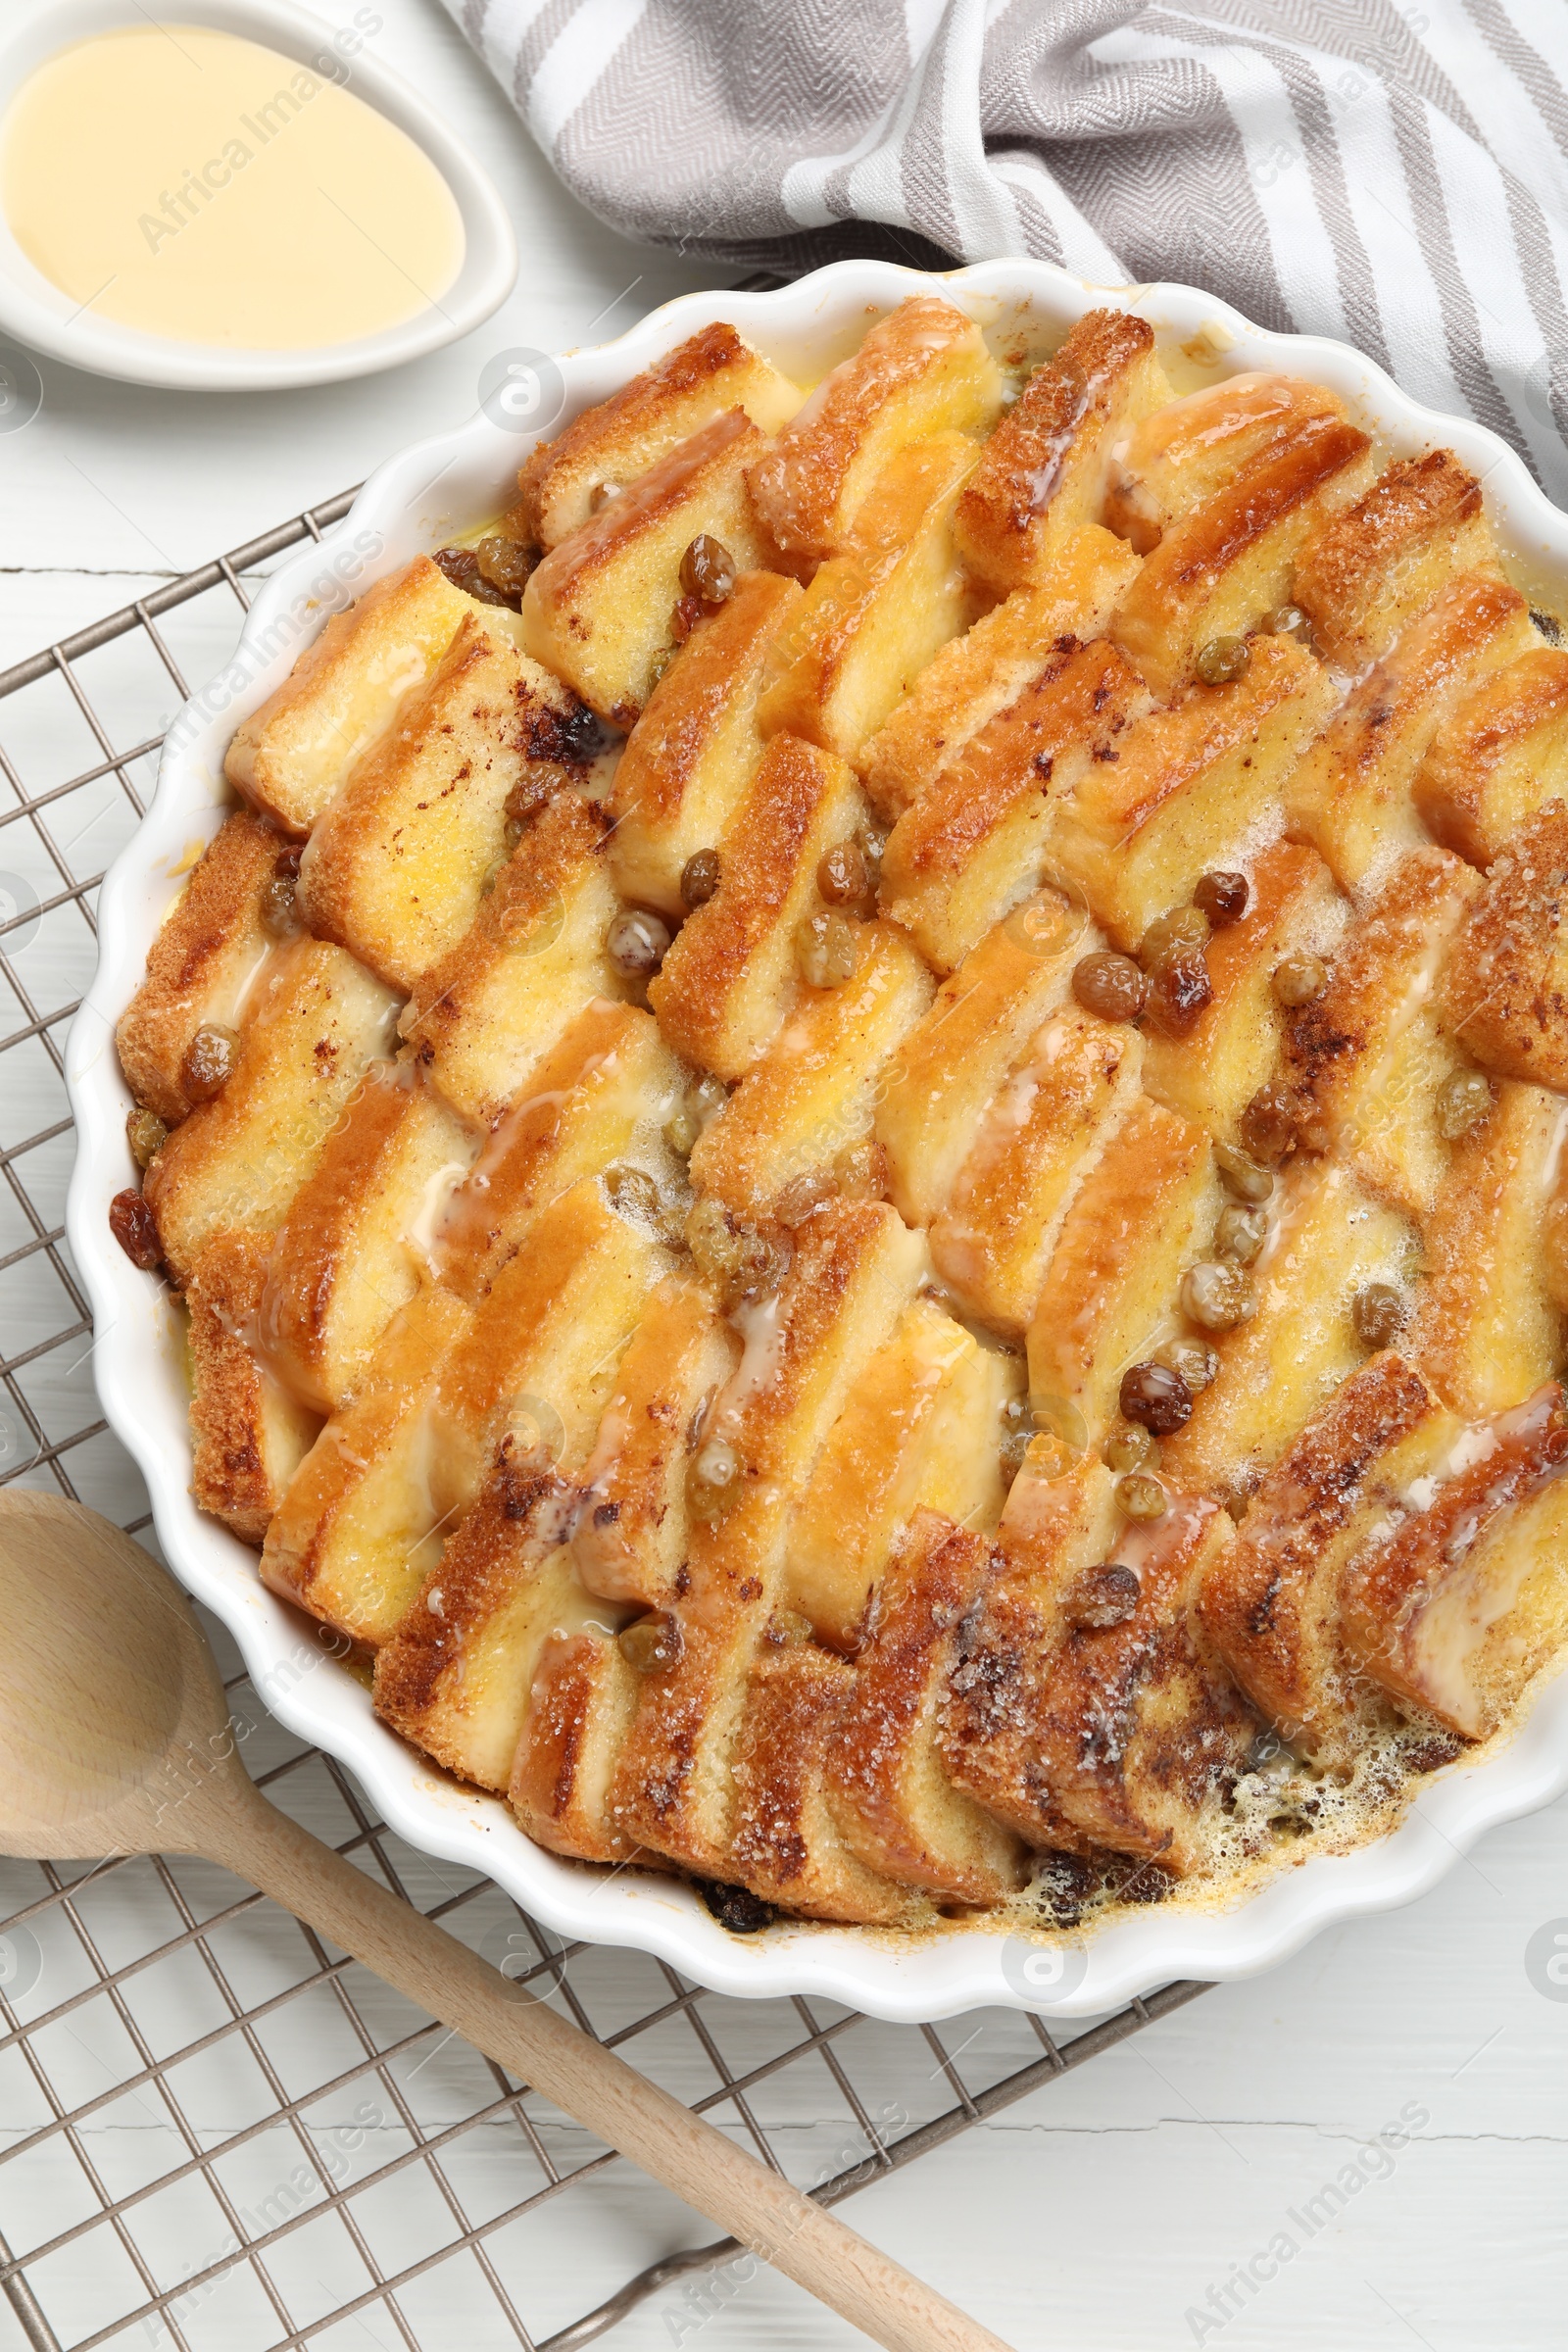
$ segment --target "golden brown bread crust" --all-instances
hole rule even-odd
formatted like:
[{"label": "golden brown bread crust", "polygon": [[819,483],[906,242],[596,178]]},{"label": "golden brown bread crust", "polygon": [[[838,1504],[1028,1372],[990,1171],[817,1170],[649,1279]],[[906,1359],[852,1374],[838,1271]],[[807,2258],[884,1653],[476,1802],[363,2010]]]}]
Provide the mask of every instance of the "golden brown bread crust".
[{"label": "golden brown bread crust", "polygon": [[745,342],[734,327],[719,320],[703,329],[607,399],[582,413],[554,439],[538,445],[518,471],[516,518],[522,534],[548,551],[577,528],[593,514],[595,494],[608,487],[619,492],[684,440],[729,411],[741,408],[765,431],[774,431],[799,403],[800,394]]},{"label": "golden brown bread crust", "polygon": [[207,1020],[233,1027],[248,983],[273,942],[262,923],[262,898],[288,844],[269,820],[243,811],[225,818],[172,906],[148,954],[146,974],[117,1026],[116,1041],[122,1067],[135,1100],[172,1128],[194,1107],[182,1075],[182,1062],[197,1028]]},{"label": "golden brown bread crust", "polygon": [[1038,368],[989,440],[973,479],[960,500],[956,523],[959,543],[973,569],[996,589],[1006,591],[1035,576],[1059,531],[1100,518],[1112,438],[1168,390],[1153,355],[1153,334],[1147,322],[1127,313],[1095,309],[1076,322],[1054,357]]},{"label": "golden brown bread crust", "polygon": [[1568,652],[1540,645],[1475,685],[1429,749],[1413,787],[1416,809],[1435,838],[1478,867],[1488,868],[1516,826],[1568,788]]},{"label": "golden brown bread crust", "polygon": [[284,1492],[319,1427],[317,1417],[271,1376],[254,1343],[270,1247],[270,1235],[227,1234],[215,1237],[199,1250],[186,1288],[193,1452],[192,1494],[199,1505],[248,1543],[260,1546]]},{"label": "golden brown bread crust", "polygon": [[897,1881],[923,1886],[951,1901],[992,1905],[1023,1883],[1022,1844],[946,1777],[938,1732],[948,1673],[956,1655],[963,1618],[977,1603],[990,1567],[989,1545],[934,1511],[919,1510],[878,1590],[870,1631],[831,1744],[830,1800],[844,1833],[860,1858]]},{"label": "golden brown bread crust", "polygon": [[912,297],[872,326],[852,356],[829,374],[752,469],[752,489],[758,512],[787,568],[808,577],[815,564],[844,545],[879,470],[898,450],[928,432],[980,430],[993,421],[1001,405],[1002,379],[973,321],[936,297]]},{"label": "golden brown bread crust", "polygon": [[1365,476],[1369,437],[1338,417],[1308,419],[1283,448],[1262,458],[1239,479],[1172,523],[1147,558],[1112,625],[1112,636],[1157,695],[1167,697],[1192,678],[1204,642],[1250,628],[1281,601],[1298,545],[1327,499],[1349,495],[1349,485]]},{"label": "golden brown bread crust", "polygon": [[1491,1072],[1568,1091],[1568,960],[1560,935],[1568,879],[1568,808],[1556,801],[1518,827],[1493,864],[1484,890],[1452,942],[1439,988],[1439,1015],[1457,1046]]},{"label": "golden brown bread crust", "polygon": [[[1507,1642],[1509,1614],[1533,1566],[1518,1521],[1527,1505],[1568,1469],[1568,1405],[1555,1380],[1491,1424],[1478,1459],[1448,1469],[1434,1497],[1346,1567],[1340,1595],[1346,1643],[1358,1665],[1403,1708],[1431,1713],[1464,1739],[1480,1739],[1496,1727],[1502,1699],[1516,1692],[1540,1656],[1515,1654],[1502,1690],[1489,1690],[1476,1669],[1494,1626]],[[1514,1549],[1524,1555],[1513,1565],[1504,1557],[1510,1520],[1514,1522]],[[1547,1559],[1560,1586],[1560,1552],[1548,1543]]]},{"label": "golden brown bread crust", "polygon": [[1429,602],[1453,573],[1497,570],[1495,553],[1483,514],[1481,484],[1450,451],[1442,449],[1392,464],[1354,506],[1318,528],[1297,563],[1295,596],[1311,620],[1324,657],[1352,667],[1385,651],[1398,627]]},{"label": "golden brown bread crust", "polygon": [[1303,1433],[1263,1482],[1234,1544],[1211,1564],[1202,1582],[1200,1608],[1203,1631],[1243,1689],[1287,1740],[1330,1767],[1344,1768],[1387,1711],[1345,1657],[1341,1637],[1338,1585],[1347,1535],[1389,1507],[1410,1463],[1407,1442],[1438,1412],[1438,1400],[1415,1369],[1396,1352],[1379,1355],[1344,1385],[1329,1410]]},{"label": "golden brown bread crust", "polygon": [[635,1860],[645,1867],[662,1867],[662,1858],[623,1837],[610,1806],[613,1762],[636,1708],[637,1683],[613,1640],[596,1627],[570,1632],[553,1631],[543,1645],[530,1687],[527,1719],[514,1757],[508,1794],[514,1814],[530,1837],[549,1849],[580,1859],[617,1864]]}]

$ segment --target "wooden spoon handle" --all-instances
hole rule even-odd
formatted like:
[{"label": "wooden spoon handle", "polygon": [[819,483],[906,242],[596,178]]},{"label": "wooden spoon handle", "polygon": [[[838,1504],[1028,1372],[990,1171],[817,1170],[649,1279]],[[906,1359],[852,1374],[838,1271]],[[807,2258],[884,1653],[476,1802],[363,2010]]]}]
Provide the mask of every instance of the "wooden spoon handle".
[{"label": "wooden spoon handle", "polygon": [[254,1801],[214,1809],[202,1850],[268,1893],[487,2055],[529,2083],[695,2208],[892,2352],[1009,2352],[997,2337],[629,2066],[257,1795]]}]

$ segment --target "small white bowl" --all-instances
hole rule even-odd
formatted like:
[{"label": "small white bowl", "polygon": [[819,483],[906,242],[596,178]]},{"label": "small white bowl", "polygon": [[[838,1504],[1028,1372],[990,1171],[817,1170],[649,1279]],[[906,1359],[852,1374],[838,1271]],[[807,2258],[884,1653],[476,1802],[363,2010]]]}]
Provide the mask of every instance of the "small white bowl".
[{"label": "small white bowl", "polygon": [[1394,456],[1447,444],[1484,481],[1488,514],[1503,544],[1541,578],[1547,603],[1568,603],[1568,518],[1548,504],[1518,457],[1486,428],[1416,406],[1373,365],[1340,342],[1263,332],[1210,296],[1173,284],[1102,290],[1044,263],[1005,260],[936,277],[881,262],[852,260],[769,293],[711,291],[684,296],[650,315],[615,343],[567,355],[531,385],[530,430],[510,427],[504,402],[383,464],[325,540],[296,553],[260,590],[232,662],[189,702],[168,735],[153,807],[101,886],[99,968],[68,1040],[67,1075],[78,1137],[66,1230],[93,1307],[95,1379],[106,1418],[145,1474],[157,1530],[173,1572],[234,1634],[264,1702],[293,1731],[345,1761],[390,1825],[416,1846],[490,1876],[558,1935],[651,1951],[696,1981],[732,1996],[821,1996],[895,2021],[927,2021],[993,2004],[1065,2016],[1101,2013],[1172,1979],[1236,1979],[1274,1965],[1332,1924],[1408,1901],[1429,1889],[1486,1831],[1548,1801],[1568,1788],[1568,1673],[1549,1680],[1515,1730],[1433,1776],[1396,1829],[1347,1853],[1313,1852],[1257,1885],[1129,1913],[1084,1938],[1036,1943],[994,1922],[917,1937],[786,1921],[752,1938],[727,1935],[682,1882],[565,1861],[530,1841],[502,1801],[450,1780],[375,1716],[368,1691],[313,1639],[305,1620],[260,1583],[256,1553],[194,1506],[183,1351],[162,1282],[137,1270],[110,1237],[109,1200],[137,1177],[123,1132],[130,1100],[115,1055],[113,1025],[132,994],[193,838],[209,838],[226,813],[221,759],[235,726],[280,680],[328,615],[388,571],[497,513],[535,438],[609,394],[701,327],[727,318],[779,365],[812,377],[851,348],[873,316],[913,293],[940,292],[984,324],[1053,342],[1085,311],[1105,300],[1147,318],[1169,348],[1205,355],[1214,378],[1253,368],[1285,370],[1329,385]]},{"label": "small white bowl", "polygon": [[[129,381],[186,390],[282,389],[358,377],[423,356],[472,330],[504,302],[516,279],[518,254],[510,220],[492,182],[406,81],[360,47],[347,55],[333,27],[279,0],[179,0],[178,23],[229,32],[269,47],[318,72],[321,58],[342,62],[332,77],[390,121],[419,146],[443,175],[460,209],[466,253],[459,276],[436,304],[376,334],[339,344],[291,350],[227,349],[145,333],[81,308],[31,264],[0,210],[0,329],[27,347],[90,372]],[[149,24],[148,11],[135,0],[55,0],[0,50],[0,118],[33,70],[63,49],[98,33]]]}]

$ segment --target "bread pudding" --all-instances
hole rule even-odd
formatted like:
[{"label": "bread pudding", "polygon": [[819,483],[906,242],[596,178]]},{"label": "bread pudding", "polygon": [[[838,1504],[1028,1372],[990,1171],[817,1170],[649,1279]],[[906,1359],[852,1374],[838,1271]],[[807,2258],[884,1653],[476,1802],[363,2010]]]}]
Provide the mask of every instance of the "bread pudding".
[{"label": "bread pudding", "polygon": [[709,327],[531,454],[499,521],[390,575],[334,619],[228,747],[236,805],[172,905],[118,1034],[142,1186],[115,1200],[115,1233],[186,1309],[195,1499],[258,1551],[266,1585],[356,1644],[381,1718],[561,1856],[683,1874],[736,1929],[787,1915],[911,1933],[959,1916],[1074,1918],[1181,1893],[1205,1901],[1258,1871],[1384,1827],[1431,1771],[1505,1730],[1568,1638],[1567,1163],[1568,649],[1507,574],[1476,480],[1449,451],[1392,461],[1323,386],[1255,372],[1181,391],[1142,318],[1091,310],[1044,362],[926,294],[891,310],[808,395],[725,324]]}]

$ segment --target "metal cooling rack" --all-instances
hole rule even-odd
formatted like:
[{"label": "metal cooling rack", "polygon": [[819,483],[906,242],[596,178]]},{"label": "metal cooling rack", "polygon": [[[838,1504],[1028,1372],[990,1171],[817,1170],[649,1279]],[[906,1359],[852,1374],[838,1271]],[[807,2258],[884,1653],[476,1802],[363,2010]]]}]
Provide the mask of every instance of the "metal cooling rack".
[{"label": "metal cooling rack", "polygon": [[[657,2293],[673,2341],[720,2310],[749,2273],[733,2242],[694,2243],[694,2217],[607,2152],[568,2120],[222,1871],[198,1862],[156,1858],[71,1870],[0,1862],[0,2279],[24,2338],[40,2352],[91,2352],[94,2346],[347,2346],[350,2323],[389,2348],[468,2342],[568,2352]],[[94,961],[97,882],[145,808],[163,736],[189,686],[228,659],[248,601],[245,578],[346,513],[348,492],[0,673],[0,964],[17,1015],[0,1044],[0,1480],[55,1486],[155,1543],[138,1474],[95,1408],[89,1312],[65,1249],[62,1210],[74,1145],[62,1072],[65,1031]],[[233,1718],[253,1774],[289,1811],[829,2204],[904,2167],[1207,1989],[1178,1983],[1066,2038],[1014,2012],[987,2012],[944,2030],[888,2027],[818,2000],[749,2004],[708,1993],[649,1957],[554,1939],[492,1886],[403,1846],[334,1759],[296,1741],[269,1717],[240,1672],[228,1671]],[[208,1625],[230,1671],[238,1659],[221,1627]]]}]

